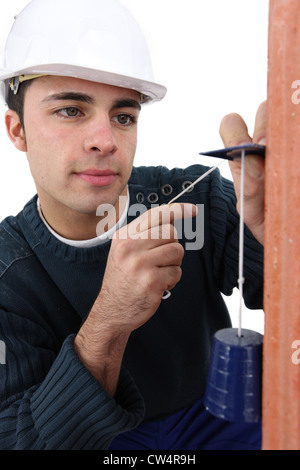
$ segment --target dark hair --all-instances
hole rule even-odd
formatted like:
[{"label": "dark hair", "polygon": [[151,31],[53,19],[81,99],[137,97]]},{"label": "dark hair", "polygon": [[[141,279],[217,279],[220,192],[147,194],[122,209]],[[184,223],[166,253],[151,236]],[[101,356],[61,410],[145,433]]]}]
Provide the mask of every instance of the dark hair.
[{"label": "dark hair", "polygon": [[28,80],[23,82],[19,85],[18,93],[16,95],[9,87],[7,101],[8,108],[14,111],[18,114],[22,128],[24,129],[24,110],[25,92],[32,82],[32,80]]}]

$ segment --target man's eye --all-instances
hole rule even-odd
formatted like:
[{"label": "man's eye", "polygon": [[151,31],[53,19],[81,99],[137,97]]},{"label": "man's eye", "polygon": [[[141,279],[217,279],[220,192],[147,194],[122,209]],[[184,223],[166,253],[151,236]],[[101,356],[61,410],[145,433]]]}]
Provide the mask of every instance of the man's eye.
[{"label": "man's eye", "polygon": [[126,114],[120,114],[113,118],[117,123],[122,125],[123,126],[130,126],[136,123],[136,119],[134,116]]},{"label": "man's eye", "polygon": [[75,107],[67,107],[69,108],[64,108],[57,111],[56,114],[61,115],[64,117],[69,118],[77,117],[79,115],[80,111]]}]

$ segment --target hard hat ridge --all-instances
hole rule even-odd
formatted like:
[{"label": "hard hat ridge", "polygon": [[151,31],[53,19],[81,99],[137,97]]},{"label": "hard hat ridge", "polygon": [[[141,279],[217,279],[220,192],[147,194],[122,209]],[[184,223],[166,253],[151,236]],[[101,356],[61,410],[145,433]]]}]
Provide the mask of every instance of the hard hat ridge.
[{"label": "hard hat ridge", "polygon": [[74,77],[136,90],[144,96],[144,101],[157,101],[162,99],[166,93],[166,88],[154,82],[152,67],[148,49],[143,35],[134,18],[122,4],[117,0],[32,0],[17,16],[7,39],[4,56],[0,68],[0,78],[1,82],[23,75],[54,75]]}]

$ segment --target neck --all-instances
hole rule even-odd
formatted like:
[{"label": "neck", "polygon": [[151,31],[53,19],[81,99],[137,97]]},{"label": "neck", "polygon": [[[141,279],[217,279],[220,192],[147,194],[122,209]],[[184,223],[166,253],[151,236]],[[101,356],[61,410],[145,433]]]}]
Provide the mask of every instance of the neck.
[{"label": "neck", "polygon": [[53,208],[51,204],[45,204],[44,198],[39,196],[40,202],[40,209],[44,218],[53,231],[61,237],[70,240],[79,241],[90,240],[96,237],[103,235],[115,226],[126,209],[127,201],[127,191],[123,197],[119,197],[117,202],[110,211],[106,211],[89,213],[76,212],[62,205],[59,209],[56,202]]}]

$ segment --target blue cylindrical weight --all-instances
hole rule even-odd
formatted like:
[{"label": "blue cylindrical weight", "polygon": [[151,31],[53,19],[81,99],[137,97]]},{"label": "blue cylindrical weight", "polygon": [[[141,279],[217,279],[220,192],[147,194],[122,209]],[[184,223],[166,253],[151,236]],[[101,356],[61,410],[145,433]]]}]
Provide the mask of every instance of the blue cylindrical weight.
[{"label": "blue cylindrical weight", "polygon": [[241,329],[241,336],[238,335],[238,329],[232,328],[220,330],[214,335],[204,403],[205,407],[210,413],[219,418],[230,421],[251,422],[258,422],[261,418],[262,356],[262,350],[263,336],[257,332],[245,329]]}]

